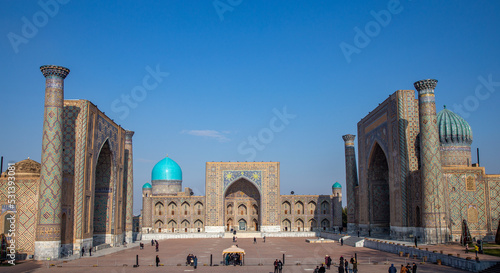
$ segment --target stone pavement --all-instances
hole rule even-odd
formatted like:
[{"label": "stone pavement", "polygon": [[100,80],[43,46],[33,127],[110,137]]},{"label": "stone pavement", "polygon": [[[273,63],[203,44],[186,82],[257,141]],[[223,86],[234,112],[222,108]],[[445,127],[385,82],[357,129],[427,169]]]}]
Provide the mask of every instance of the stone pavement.
[{"label": "stone pavement", "polygon": [[[246,251],[245,266],[209,266],[211,254],[213,264],[219,264],[222,260],[222,250],[229,247],[233,244],[232,239],[218,238],[220,239],[175,239],[159,241],[159,252],[155,252],[155,248],[145,241],[145,247],[142,251],[137,247],[127,247],[118,252],[111,253],[115,248],[108,249],[96,254],[101,256],[86,257],[74,260],[53,262],[54,266],[47,262],[26,262],[14,270],[10,268],[8,272],[102,272],[112,273],[127,272],[247,272],[273,272],[273,260],[286,258],[283,273],[302,272],[312,272],[317,265],[324,261],[324,258],[328,253],[337,264],[341,255],[348,258],[357,253],[359,264],[359,272],[368,272],[373,273],[386,272],[392,262],[399,269],[401,264],[418,262],[418,273],[433,272],[466,272],[454,268],[432,264],[421,264],[415,259],[400,257],[393,254],[365,248],[355,248],[337,243],[317,244],[306,243],[304,238],[267,238],[265,244],[260,238],[255,245],[252,238],[239,239],[236,244]],[[198,269],[184,265],[186,256],[191,253],[198,256]],[[153,266],[156,254],[160,259],[163,266],[157,267]],[[136,255],[139,255],[139,268],[132,268],[135,263]],[[337,267],[333,266],[328,272],[338,272]],[[26,270],[18,271],[24,267]],[[106,255],[105,251],[110,251]]]}]

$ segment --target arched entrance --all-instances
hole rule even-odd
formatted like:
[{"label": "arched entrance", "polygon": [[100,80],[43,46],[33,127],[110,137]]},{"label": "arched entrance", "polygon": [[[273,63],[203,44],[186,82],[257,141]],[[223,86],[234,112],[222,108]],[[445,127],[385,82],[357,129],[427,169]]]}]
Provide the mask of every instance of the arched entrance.
[{"label": "arched entrance", "polygon": [[[260,193],[253,183],[243,178],[242,178],[230,184],[225,193],[224,203],[225,211],[225,219],[227,231],[232,229],[241,230],[258,231],[259,227]],[[235,223],[230,219],[239,219],[237,223]]]},{"label": "arched entrance", "polygon": [[381,234],[386,235],[390,234],[390,200],[389,177],[387,158],[384,152],[378,143],[375,143],[370,158],[368,170],[369,207],[369,214],[371,234]]},{"label": "arched entrance", "polygon": [[95,246],[101,244],[106,243],[106,235],[111,233],[111,216],[113,188],[112,187],[112,154],[108,141],[106,141],[102,147],[97,161],[95,174],[94,197],[93,226],[93,245]]}]

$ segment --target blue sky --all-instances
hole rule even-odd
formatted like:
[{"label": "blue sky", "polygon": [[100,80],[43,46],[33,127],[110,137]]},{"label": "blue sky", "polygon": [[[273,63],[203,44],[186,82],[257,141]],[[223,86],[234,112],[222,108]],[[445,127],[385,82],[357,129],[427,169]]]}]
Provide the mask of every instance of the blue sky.
[{"label": "blue sky", "polygon": [[[286,194],[292,190],[299,194],[328,194],[335,180],[345,186],[344,151],[341,135],[356,134],[356,123],[397,89],[412,89],[415,81],[428,78],[439,79],[435,94],[439,111],[445,103],[453,111],[459,111],[470,124],[474,133],[473,150],[481,148],[481,163],[489,173],[500,173],[499,152],[500,49],[500,1],[276,1],[235,0],[185,1],[74,1],[62,0],[22,1],[6,0],[0,12],[0,73],[3,85],[0,112],[3,121],[0,151],[6,161],[18,161],[29,157],[40,162],[44,93],[44,79],[39,70],[40,65],[54,64],[72,69],[65,82],[65,99],[89,99],[120,125],[136,132],[134,137],[135,213],[141,209],[140,188],[149,181],[152,167],[167,154],[179,164],[183,171],[183,185],[193,188],[196,194],[204,194],[205,161],[281,161],[281,193]],[[257,150],[249,143],[249,137],[259,139]]]}]

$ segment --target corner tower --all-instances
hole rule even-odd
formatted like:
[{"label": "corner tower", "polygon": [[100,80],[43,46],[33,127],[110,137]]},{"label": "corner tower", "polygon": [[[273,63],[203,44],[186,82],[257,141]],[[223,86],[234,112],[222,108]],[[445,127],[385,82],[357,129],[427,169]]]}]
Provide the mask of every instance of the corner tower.
[{"label": "corner tower", "polygon": [[446,217],[445,188],[441,180],[442,178],[440,146],[436,112],[435,99],[434,90],[437,84],[437,80],[433,79],[428,79],[415,82],[414,85],[418,92],[419,108],[420,138],[421,176],[422,196],[422,215],[423,241],[427,243],[443,243],[447,241],[448,229]]},{"label": "corner tower", "polygon": [[357,169],[354,142],[356,136],[351,134],[347,134],[342,136],[345,143],[345,158],[346,180],[347,207],[347,229],[349,233],[353,233],[357,231],[357,225],[356,206],[355,189],[358,184]]},{"label": "corner tower", "polygon": [[63,157],[62,133],[64,94],[64,80],[71,70],[64,67],[51,65],[44,65],[39,68],[46,79],[45,90],[44,122],[43,129],[41,161],[41,169],[39,191],[37,222],[35,240],[35,260],[58,259],[61,242],[61,222],[62,198],[61,200]]}]

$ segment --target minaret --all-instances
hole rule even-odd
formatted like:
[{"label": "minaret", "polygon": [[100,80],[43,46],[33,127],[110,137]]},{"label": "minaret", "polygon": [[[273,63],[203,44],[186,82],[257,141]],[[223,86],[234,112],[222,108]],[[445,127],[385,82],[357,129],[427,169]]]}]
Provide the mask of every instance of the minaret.
[{"label": "minaret", "polygon": [[332,187],[332,191],[333,199],[332,197],[333,211],[333,225],[336,229],[342,227],[342,188],[340,184],[341,183],[336,182]]},{"label": "minaret", "polygon": [[35,246],[35,259],[40,260],[55,259],[59,258],[59,250],[61,242],[61,220],[62,200],[61,198],[63,161],[62,134],[64,94],[64,81],[70,70],[60,66],[47,65],[39,67],[46,79],[45,92],[44,123],[43,130],[41,162],[41,171],[39,188],[38,209],[36,233]]},{"label": "minaret", "polygon": [[125,144],[126,162],[125,162],[127,170],[126,176],[127,180],[126,187],[127,191],[126,192],[127,196],[126,197],[126,208],[125,229],[126,233],[125,235],[125,239],[127,243],[133,243],[133,159],[132,138],[135,132],[126,130],[125,135]]},{"label": "minaret", "polygon": [[347,227],[348,233],[353,233],[357,232],[358,227],[357,226],[356,207],[355,206],[356,202],[355,197],[355,187],[358,185],[357,168],[354,144],[355,135],[347,134],[342,136],[345,143],[345,157],[346,179],[347,208]]},{"label": "minaret", "polygon": [[420,138],[421,181],[422,189],[422,225],[424,234],[422,240],[428,243],[443,243],[447,241],[447,223],[445,205],[445,191],[444,186],[441,180],[442,176],[440,152],[439,131],[438,133],[434,90],[438,81],[434,79],[428,79],[415,82],[414,85],[418,92],[419,104]]},{"label": "minaret", "polygon": [[144,234],[147,233],[152,232],[152,185],[149,183],[145,183],[142,189],[142,197],[143,202],[142,217],[142,231],[140,231]]}]

